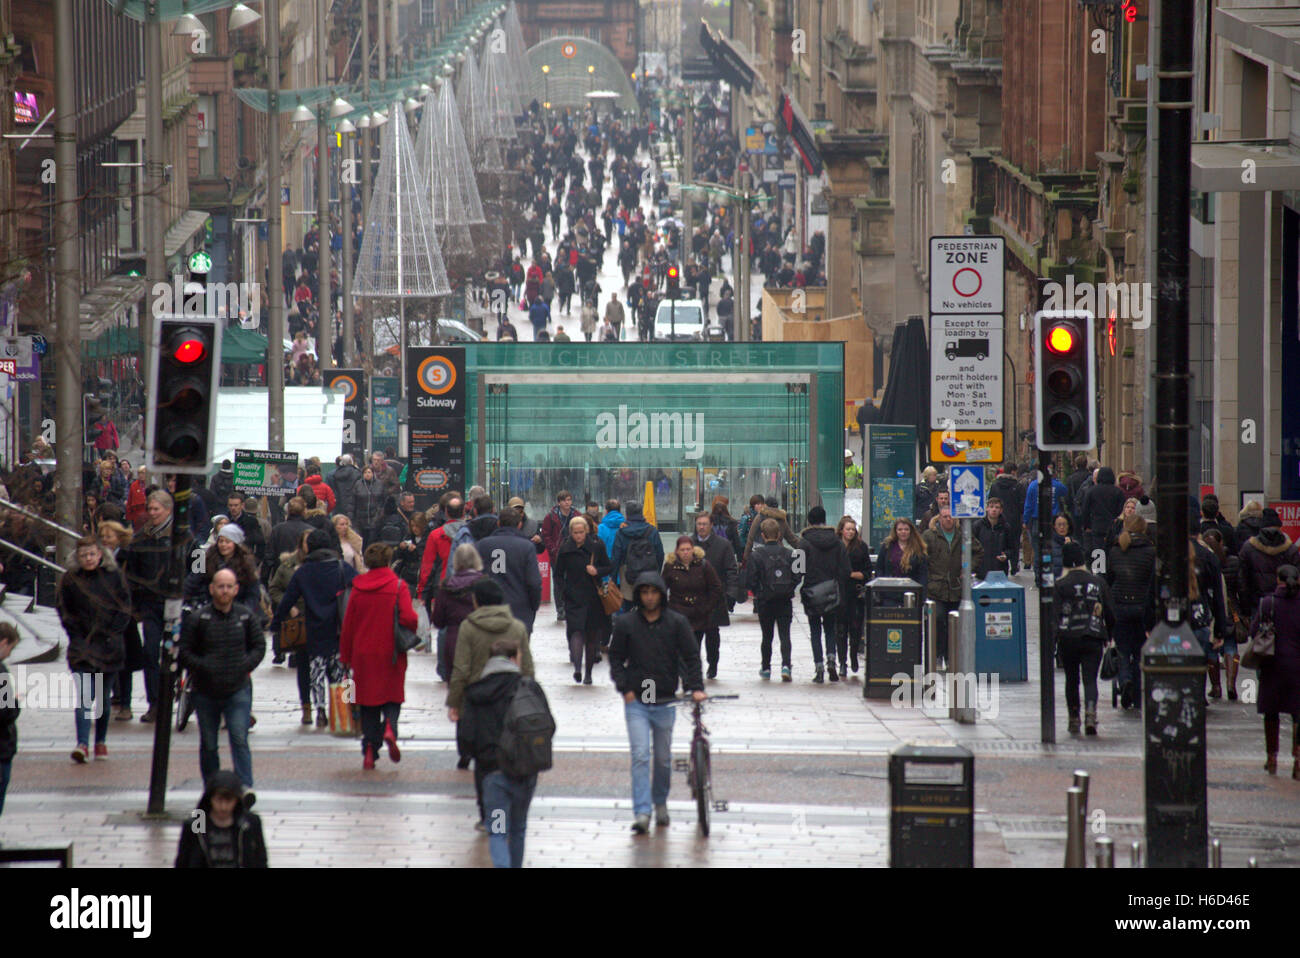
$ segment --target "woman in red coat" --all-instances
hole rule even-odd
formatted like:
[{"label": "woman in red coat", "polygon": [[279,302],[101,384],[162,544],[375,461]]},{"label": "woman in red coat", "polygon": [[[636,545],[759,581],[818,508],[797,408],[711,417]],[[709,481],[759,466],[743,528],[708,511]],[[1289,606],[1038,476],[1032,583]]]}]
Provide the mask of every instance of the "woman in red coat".
[{"label": "woman in red coat", "polygon": [[363,769],[373,769],[381,743],[386,744],[390,760],[400,762],[400,752],[396,741],[398,719],[404,696],[404,684],[407,662],[406,653],[394,654],[394,604],[402,625],[413,630],[417,628],[417,616],[407,590],[391,568],[392,547],[380,541],[371,545],[364,551],[364,561],[368,571],[352,580],[351,589],[340,637],[340,662],[352,670],[354,701],[360,707],[363,738]]}]

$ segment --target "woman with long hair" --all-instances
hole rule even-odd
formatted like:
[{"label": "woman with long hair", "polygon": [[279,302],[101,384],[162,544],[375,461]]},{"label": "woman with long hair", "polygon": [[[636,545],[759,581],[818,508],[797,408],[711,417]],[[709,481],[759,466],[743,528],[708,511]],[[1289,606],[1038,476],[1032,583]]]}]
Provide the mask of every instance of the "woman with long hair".
[{"label": "woman with long hair", "polygon": [[350,518],[343,514],[336,514],[331,518],[340,542],[343,560],[361,574],[367,571],[362,559],[365,549],[362,538],[352,527]]},{"label": "woman with long hair", "polygon": [[[133,618],[123,635],[124,645],[124,664],[114,677],[112,704],[115,710],[114,719],[118,721],[129,721],[133,716],[130,706],[133,690],[133,673],[144,668],[144,655],[138,625]],[[105,553],[105,557],[120,567],[135,531],[115,521],[100,521],[98,528],[98,540]]]},{"label": "woman with long hair", "polygon": [[840,623],[845,632],[852,671],[856,674],[859,670],[859,658],[864,640],[864,629],[866,598],[865,585],[873,576],[872,562],[869,549],[859,535],[857,523],[851,516],[845,515],[837,523],[836,534],[847,550],[850,564],[850,588],[846,603],[846,615],[840,618]]},{"label": "woman with long hair", "polygon": [[915,523],[909,518],[900,518],[895,523],[889,534],[877,550],[877,560],[876,577],[900,577],[911,578],[923,587],[928,583],[928,563],[927,550]]}]

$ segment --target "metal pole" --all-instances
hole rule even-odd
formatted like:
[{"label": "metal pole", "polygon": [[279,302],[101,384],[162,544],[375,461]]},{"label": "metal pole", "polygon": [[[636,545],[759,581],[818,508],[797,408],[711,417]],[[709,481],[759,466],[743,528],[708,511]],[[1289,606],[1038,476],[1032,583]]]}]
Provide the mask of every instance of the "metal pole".
[{"label": "metal pole", "polygon": [[[146,124],[144,148],[145,176],[144,210],[145,214],[146,275],[151,291],[158,283],[166,284],[168,280],[165,255],[166,207],[164,200],[164,167],[166,162],[163,117],[162,78],[163,69],[162,48],[162,27],[158,0],[148,0],[144,29]],[[149,369],[152,346],[154,319],[151,309],[140,311],[141,371]]]},{"label": "metal pole", "polygon": [[1082,792],[1083,810],[1086,817],[1088,807],[1090,778],[1089,773],[1083,770],[1076,770],[1073,774],[1073,783],[1074,787],[1080,788]]},{"label": "metal pole", "polygon": [[352,298],[353,229],[352,188],[351,180],[355,178],[355,164],[353,160],[353,134],[344,134],[345,149],[341,155],[341,162],[349,163],[347,176],[341,176],[339,185],[341,209],[342,257],[340,269],[342,312],[343,363],[346,368],[354,367],[355,343],[355,317]]},{"label": "metal pole", "polygon": [[[81,522],[82,449],[85,426],[81,404],[82,388],[80,320],[80,284],[77,197],[78,190],[76,109],[75,29],[72,0],[55,0],[55,74],[57,111],[54,132],[56,161],[54,234],[55,254],[56,360],[56,426],[57,466],[56,521],[65,527],[80,528]],[[65,565],[75,550],[58,538],[58,560]]]},{"label": "metal pole", "polygon": [[1064,868],[1085,868],[1085,848],[1084,844],[1082,803],[1083,795],[1082,789],[1070,786],[1067,790],[1067,835]]},{"label": "metal pole", "polygon": [[[329,161],[328,101],[319,108],[317,124],[317,203],[318,229],[318,309],[317,344],[318,366],[323,372],[333,367],[332,351],[334,340],[334,315],[330,277],[330,268]],[[315,28],[317,63],[317,82],[320,87],[327,84],[327,63],[326,0],[315,0]]]},{"label": "metal pole", "polygon": [[[363,235],[369,224],[372,140],[371,130],[368,124],[361,130],[361,179],[362,223]],[[361,80],[363,101],[368,102],[370,94],[371,44],[369,21],[369,0],[360,0],[362,31],[362,48],[363,52]],[[358,308],[363,351],[369,358],[373,348],[373,342],[370,333],[368,300],[362,300]],[[373,414],[369,419],[368,434],[373,428]],[[372,449],[372,443],[367,439],[367,450]]]},{"label": "metal pole", "polygon": [[[694,182],[694,108],[692,93],[687,89],[686,102],[684,138],[684,167],[681,179],[681,185]],[[684,224],[682,232],[679,257],[682,264],[686,264],[693,224],[694,205],[691,191],[681,190],[683,205],[683,218]]]},{"label": "metal pole", "polygon": [[930,599],[926,599],[924,605],[924,615],[926,638],[925,648],[926,666],[927,673],[936,674],[938,670],[937,651],[937,601]]},{"label": "metal pole", "polygon": [[1115,863],[1114,856],[1114,840],[1108,836],[1103,835],[1098,837],[1095,842],[1095,868],[1114,868]]},{"label": "metal pole", "polygon": [[[957,686],[967,698],[974,693],[977,687],[974,681],[975,614],[972,591],[971,575],[972,555],[972,521],[964,517],[961,521],[962,547],[962,564],[961,571],[962,593],[958,611],[960,627],[957,633],[949,636],[949,655],[957,664]],[[977,711],[974,702],[965,701],[956,708],[955,719],[964,724],[974,724],[977,720]]]},{"label": "metal pole", "polygon": [[740,223],[739,252],[733,247],[733,257],[739,255],[739,265],[735,268],[738,278],[735,299],[735,310],[736,316],[734,326],[739,342],[748,342],[752,340],[751,319],[750,313],[752,308],[751,299],[750,264],[749,254],[752,207],[747,188],[739,205]]},{"label": "metal pole", "polygon": [[162,647],[160,651],[158,693],[155,705],[154,738],[146,816],[164,817],[174,697],[176,658],[176,643],[180,622],[181,595],[191,539],[188,516],[191,493],[191,477],[185,473],[176,476],[176,490],[174,495]]},{"label": "metal pole", "polygon": [[1039,451],[1038,519],[1038,561],[1035,576],[1039,596],[1040,662],[1040,741],[1045,744],[1055,744],[1055,720],[1054,624],[1052,620],[1052,588],[1054,583],[1051,552],[1052,496],[1051,458],[1049,452]]},{"label": "metal pole", "polygon": [[280,0],[265,0],[266,46],[268,89],[266,198],[265,217],[267,222],[269,306],[266,369],[269,408],[268,423],[268,445],[271,450],[284,451],[284,378],[283,345],[286,331],[284,305],[282,242],[282,207],[281,202],[282,180],[279,102],[280,94]]},{"label": "metal pole", "polygon": [[1222,868],[1222,848],[1220,839],[1212,839],[1211,846],[1210,867],[1215,868]]},{"label": "metal pole", "polygon": [[1140,841],[1132,841],[1130,847],[1130,866],[1136,868],[1143,867],[1142,858],[1142,847]]}]

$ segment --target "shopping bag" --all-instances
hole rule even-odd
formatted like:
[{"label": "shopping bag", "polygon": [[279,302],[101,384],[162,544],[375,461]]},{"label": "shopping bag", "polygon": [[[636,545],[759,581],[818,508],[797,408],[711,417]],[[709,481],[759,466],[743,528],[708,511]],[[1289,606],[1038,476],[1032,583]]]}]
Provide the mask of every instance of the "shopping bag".
[{"label": "shopping bag", "polygon": [[332,735],[343,737],[355,737],[357,729],[352,710],[353,685],[350,679],[339,683],[330,683],[329,688],[329,728]]}]

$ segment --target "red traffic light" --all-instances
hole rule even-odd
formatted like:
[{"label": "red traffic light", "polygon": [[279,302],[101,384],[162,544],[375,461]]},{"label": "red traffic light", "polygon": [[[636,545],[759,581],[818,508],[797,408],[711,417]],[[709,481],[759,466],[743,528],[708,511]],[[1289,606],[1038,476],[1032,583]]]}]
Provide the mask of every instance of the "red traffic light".
[{"label": "red traffic light", "polygon": [[185,338],[173,349],[173,356],[176,361],[185,364],[191,364],[202,360],[206,354],[206,349],[204,344],[201,340],[192,338]]},{"label": "red traffic light", "polygon": [[677,266],[670,266],[668,270],[667,275],[669,279],[677,279],[679,274]]},{"label": "red traffic light", "polygon": [[1077,340],[1075,330],[1069,325],[1056,325],[1051,328],[1046,338],[1046,345],[1054,354],[1069,354],[1074,348]]}]

